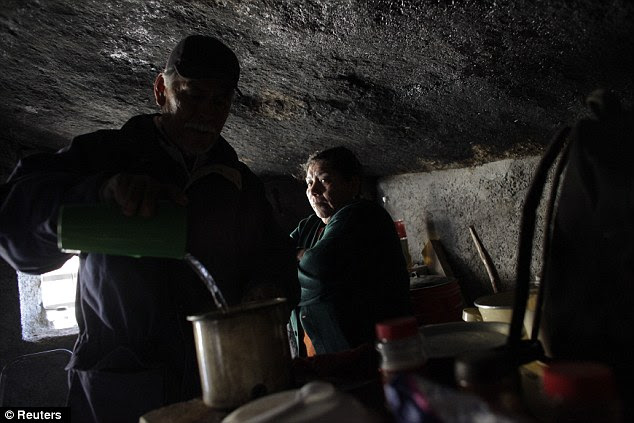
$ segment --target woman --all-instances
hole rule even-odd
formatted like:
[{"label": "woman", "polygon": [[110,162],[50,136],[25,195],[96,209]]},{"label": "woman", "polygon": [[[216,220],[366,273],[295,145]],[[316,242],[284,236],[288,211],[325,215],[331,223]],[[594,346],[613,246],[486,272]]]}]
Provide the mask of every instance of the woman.
[{"label": "woman", "polygon": [[374,342],[374,326],[376,322],[393,317],[412,314],[409,293],[409,279],[405,261],[392,219],[386,211],[374,202],[360,199],[362,166],[353,153],[344,147],[336,147],[312,155],[304,165],[307,186],[306,194],[315,214],[301,221],[291,235],[297,246],[298,272],[301,288],[301,301],[293,313],[291,321],[301,356],[338,352]]}]

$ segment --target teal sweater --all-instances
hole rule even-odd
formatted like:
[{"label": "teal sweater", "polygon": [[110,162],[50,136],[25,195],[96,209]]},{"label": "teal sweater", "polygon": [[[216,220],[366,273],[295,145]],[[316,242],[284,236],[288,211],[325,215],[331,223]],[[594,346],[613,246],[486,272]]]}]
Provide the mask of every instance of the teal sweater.
[{"label": "teal sweater", "polygon": [[[374,327],[377,322],[392,317],[411,315],[412,311],[409,293],[409,278],[399,240],[389,214],[377,204],[366,200],[360,200],[341,208],[326,225],[314,214],[303,220],[291,234],[297,248],[306,250],[298,265],[298,275],[301,287],[301,301],[293,313],[291,321],[300,351],[303,351],[303,329],[308,334],[318,354],[337,352],[356,347],[364,343],[374,343]],[[325,226],[324,230],[320,235],[320,229]]]}]

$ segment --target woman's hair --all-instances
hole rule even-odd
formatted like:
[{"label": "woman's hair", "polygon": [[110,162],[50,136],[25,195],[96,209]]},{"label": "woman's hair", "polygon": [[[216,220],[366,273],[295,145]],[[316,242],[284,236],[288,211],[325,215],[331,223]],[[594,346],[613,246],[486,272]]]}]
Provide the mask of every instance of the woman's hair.
[{"label": "woman's hair", "polygon": [[342,146],[336,147],[316,152],[310,155],[306,162],[300,167],[303,173],[302,178],[306,175],[309,166],[315,162],[319,162],[341,173],[344,177],[349,178],[355,176],[362,177],[363,173],[363,168],[360,162],[352,151],[347,148]]}]

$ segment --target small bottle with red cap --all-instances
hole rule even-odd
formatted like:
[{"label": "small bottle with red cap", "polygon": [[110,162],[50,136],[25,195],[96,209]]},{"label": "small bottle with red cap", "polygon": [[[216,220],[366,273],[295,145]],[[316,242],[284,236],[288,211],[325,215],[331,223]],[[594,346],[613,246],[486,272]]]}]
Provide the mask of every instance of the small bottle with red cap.
[{"label": "small bottle with red cap", "polygon": [[425,349],[423,336],[420,331],[415,317],[409,316],[407,317],[395,318],[377,323],[375,327],[377,339],[376,348],[381,357],[380,366],[383,381],[386,382],[393,376],[397,374],[414,372],[421,374],[428,357]]},{"label": "small bottle with red cap", "polygon": [[552,418],[552,422],[603,422],[610,423],[623,421],[623,412],[613,371],[609,366],[596,362],[581,362],[563,361],[552,363],[544,369],[543,380],[543,391],[550,404]]},{"label": "small bottle with red cap", "polygon": [[389,213],[392,218],[394,222],[395,228],[401,244],[401,248],[405,259],[408,270],[412,269],[413,263],[409,250],[408,241],[404,220],[400,216],[395,210],[392,204],[391,204],[388,196],[383,196],[382,199],[385,210]]}]

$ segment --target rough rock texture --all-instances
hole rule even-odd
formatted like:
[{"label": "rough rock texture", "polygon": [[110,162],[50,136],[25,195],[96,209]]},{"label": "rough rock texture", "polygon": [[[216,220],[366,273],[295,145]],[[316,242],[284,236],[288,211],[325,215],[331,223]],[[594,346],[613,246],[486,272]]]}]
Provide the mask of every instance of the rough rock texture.
[{"label": "rough rock texture", "polygon": [[[459,282],[468,303],[480,296],[493,292],[488,276],[471,237],[468,227],[473,225],[498,270],[502,284],[500,291],[509,290],[515,286],[516,267],[521,213],[525,197],[538,161],[537,157],[518,160],[508,159],[470,168],[446,170],[381,178],[378,183],[378,190],[381,196],[388,196],[394,218],[402,218],[406,225],[410,253],[414,261],[421,263],[423,246],[430,239],[439,239],[446,252],[449,263]],[[543,215],[545,204],[544,200],[539,210],[535,233],[533,260],[533,275],[537,276],[540,270],[543,230]],[[546,193],[550,192],[550,184],[544,188]]]},{"label": "rough rock texture", "polygon": [[239,97],[224,133],[245,161],[259,174],[288,174],[314,150],[342,143],[359,153],[371,174],[390,175],[480,164],[504,158],[514,158],[540,154],[555,128],[584,114],[583,98],[596,87],[612,88],[623,98],[630,99],[634,90],[634,3],[624,0],[606,2],[555,0],[280,0],[138,1],[4,0],[0,6],[1,166],[12,166],[16,158],[37,148],[60,148],[74,135],[104,127],[119,127],[131,114],[154,111],[150,87],[173,45],[184,35],[196,32],[219,36],[237,51],[243,68]]}]

